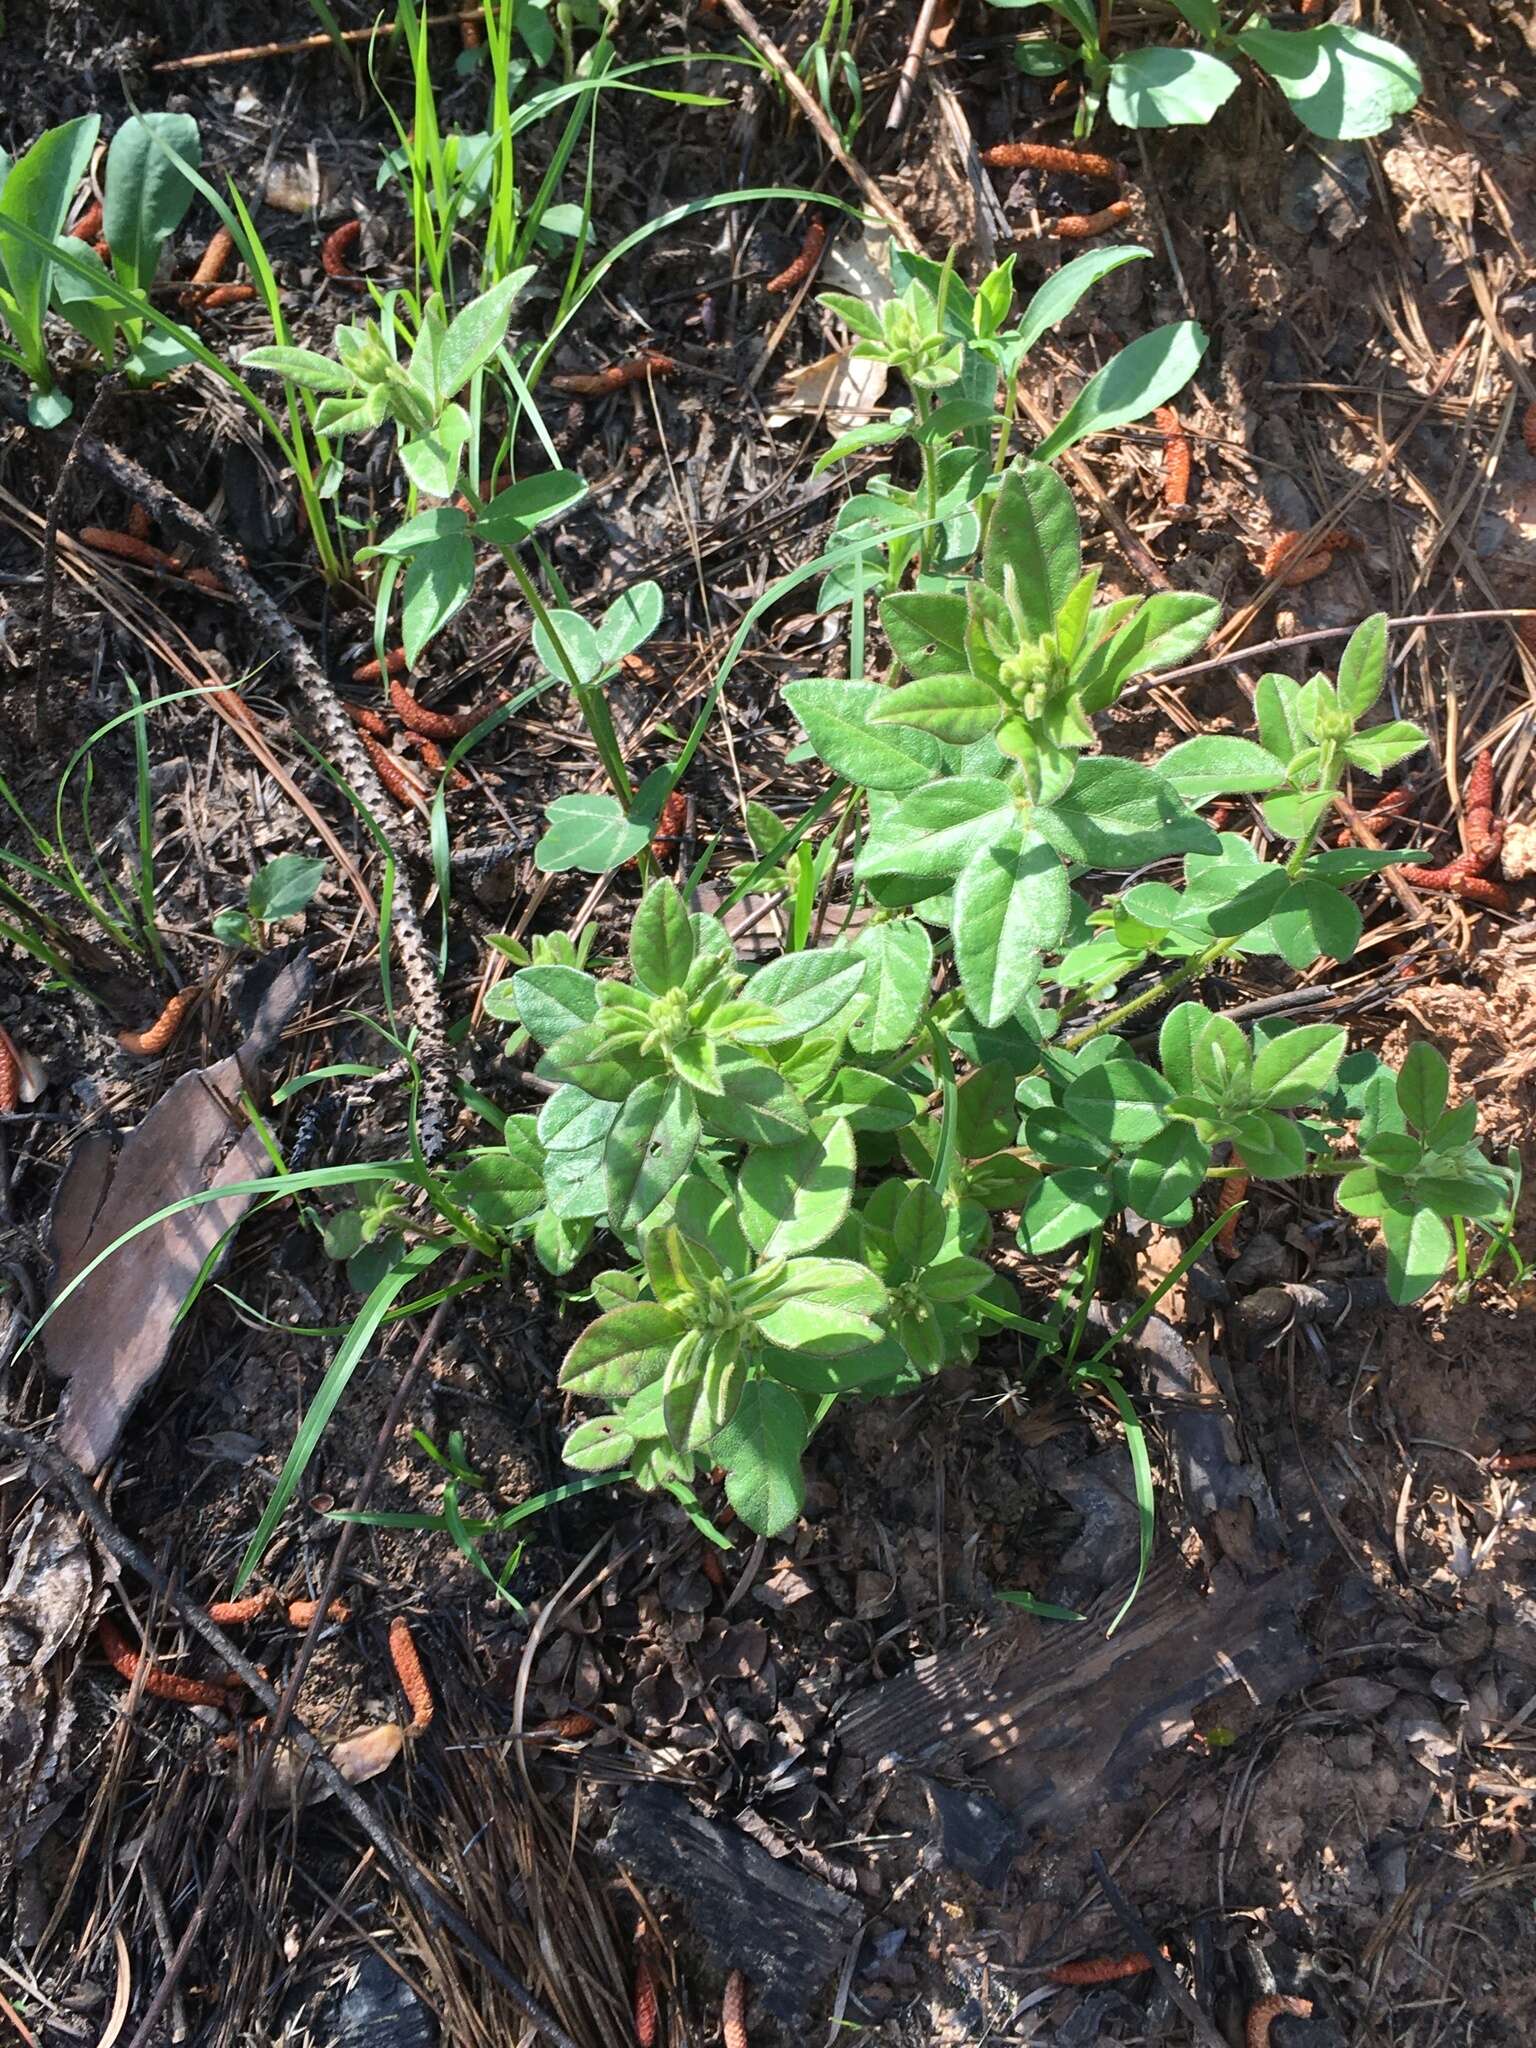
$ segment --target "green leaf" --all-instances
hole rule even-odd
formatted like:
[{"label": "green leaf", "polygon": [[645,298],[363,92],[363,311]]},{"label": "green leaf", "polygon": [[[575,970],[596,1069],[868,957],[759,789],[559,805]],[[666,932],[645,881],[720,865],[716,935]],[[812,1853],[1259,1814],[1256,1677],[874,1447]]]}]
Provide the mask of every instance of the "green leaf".
[{"label": "green leaf", "polygon": [[1179,1094],[1193,1093],[1196,1086],[1194,1059],[1195,1046],[1213,1014],[1195,1001],[1178,1004],[1165,1018],[1159,1032],[1159,1058],[1164,1074]]},{"label": "green leaf", "polygon": [[656,1077],[641,1083],[627,1098],[607,1140],[604,1153],[608,1208],[613,1227],[622,1235],[633,1233],[681,1180],[697,1148],[702,1133],[692,1091],[669,1077]]},{"label": "green leaf", "polygon": [[1136,607],[1075,665],[1074,685],[1085,711],[1092,715],[1116,701],[1132,677],[1166,668],[1196,651],[1206,640],[1220,617],[1219,604],[1195,592],[1162,592]]},{"label": "green leaf", "polygon": [[411,483],[429,496],[451,498],[457,489],[464,451],[468,441],[470,428],[468,414],[462,406],[450,404],[429,433],[399,438],[397,451],[401,466]]},{"label": "green leaf", "polygon": [[929,780],[874,825],[856,867],[860,880],[889,876],[947,883],[956,877],[973,856],[1012,833],[1017,806],[1004,784],[984,778]]},{"label": "green leaf", "polygon": [[1045,1257],[1065,1248],[1108,1217],[1115,1197],[1108,1177],[1090,1169],[1069,1168],[1040,1179],[1021,1212],[1018,1241],[1022,1249],[1036,1257]]},{"label": "green leaf", "polygon": [[1406,721],[1393,720],[1356,732],[1345,745],[1344,754],[1349,763],[1371,776],[1379,776],[1398,762],[1422,750],[1427,745],[1427,736],[1418,726]]},{"label": "green leaf", "polygon": [[1048,462],[1089,435],[1141,418],[1174,396],[1195,376],[1209,339],[1197,322],[1186,321],[1163,326],[1132,342],[1091,378],[1060,421],[1034,453],[1038,463]]},{"label": "green leaf", "polygon": [[543,522],[576,505],[586,494],[586,480],[572,471],[558,469],[523,479],[500,490],[474,521],[475,538],[509,550],[519,545]]},{"label": "green leaf", "polygon": [[588,1325],[567,1352],[559,1374],[559,1385],[568,1391],[587,1398],[619,1400],[662,1380],[670,1354],[686,1325],[675,1312],[656,1303],[643,1302],[614,1309]]},{"label": "green leaf", "polygon": [[[1026,76],[1041,78],[1056,78],[1069,69],[1073,59],[1072,53],[1061,44],[1050,40],[1030,39],[1017,43],[1014,48],[1014,66]],[[1002,6],[1017,4],[1017,0],[992,0],[992,4]]]},{"label": "green leaf", "polygon": [[470,1155],[469,1163],[447,1176],[448,1198],[489,1230],[509,1231],[538,1213],[544,1205],[544,1178],[538,1144],[520,1146],[516,1153],[496,1145]]},{"label": "green leaf", "polygon": [[1046,467],[1043,449],[1035,461],[1007,468],[992,506],[982,564],[984,586],[1003,596],[1011,576],[1012,598],[1022,628],[1038,639],[1052,630],[1056,614],[1082,575],[1079,524],[1070,491],[1055,472]]},{"label": "green leaf", "polygon": [[744,1027],[735,1034],[742,1043],[766,1044],[804,1035],[835,1019],[859,993],[865,974],[864,962],[846,949],[830,948],[785,955],[753,974],[745,992],[752,1002],[766,1005],[778,1015],[776,1024]]},{"label": "green leaf", "polygon": [[1022,1128],[1023,1141],[1036,1158],[1052,1167],[1088,1167],[1096,1170],[1112,1162],[1113,1150],[1107,1140],[1094,1135],[1060,1106],[1052,1104],[1025,1112]]},{"label": "green leaf", "polygon": [[581,614],[565,609],[555,609],[547,612],[548,628],[543,621],[534,621],[532,636],[535,651],[548,672],[562,681],[570,682],[572,669],[578,684],[593,684],[603,673],[605,663],[596,630]]},{"label": "green leaf", "polygon": [[1295,1178],[1304,1173],[1306,1165],[1306,1149],[1301,1131],[1286,1116],[1267,1110],[1254,1110],[1231,1119],[1231,1134],[1250,1172],[1260,1178],[1273,1179]]},{"label": "green leaf", "polygon": [[1331,1084],[1347,1045],[1347,1034],[1342,1028],[1321,1024],[1298,1027],[1280,1034],[1256,1049],[1251,1076],[1254,1101],[1274,1109],[1294,1108],[1321,1096]]},{"label": "green leaf", "polygon": [[1056,946],[1066,929],[1071,903],[1066,872],[1051,845],[1016,821],[1008,834],[980,848],[962,869],[956,889],[953,925],[955,959],[968,1008],[984,1027],[994,1028],[1016,1015],[1040,974],[1044,953]]},{"label": "green leaf", "polygon": [[545,1103],[538,1116],[537,1129],[540,1142],[548,1154],[583,1151],[602,1147],[620,1110],[620,1101],[595,1097],[571,1083],[559,1086]]},{"label": "green leaf", "polygon": [[1383,1211],[1380,1221],[1387,1252],[1387,1281],[1389,1294],[1395,1305],[1406,1306],[1422,1297],[1440,1278],[1452,1255],[1452,1238],[1446,1223],[1429,1208],[1417,1208],[1407,1214],[1391,1208]]},{"label": "green leaf", "polygon": [[861,1010],[849,1031],[849,1042],[859,1053],[882,1054],[896,1051],[911,1041],[927,999],[933,975],[933,945],[923,925],[914,918],[902,918],[865,926],[849,950],[865,962]]},{"label": "green leaf", "polygon": [[1269,913],[1267,926],[1277,948],[1288,964],[1299,971],[1324,954],[1340,962],[1350,959],[1362,933],[1361,912],[1349,897],[1322,880],[1305,876],[1293,883]]},{"label": "green leaf", "polygon": [[1100,279],[1130,262],[1150,259],[1152,251],[1140,246],[1104,248],[1086,253],[1063,264],[1033,295],[1021,318],[1014,340],[1015,351],[1021,357],[1030,351],[1043,334],[1061,323]]},{"label": "green leaf", "polygon": [[1175,1222],[1204,1182],[1210,1161],[1209,1149],[1190,1124],[1166,1121],[1160,1130],[1139,1146],[1117,1171],[1123,1176],[1124,1201],[1142,1216],[1157,1222]]},{"label": "green leaf", "polygon": [[906,1190],[892,1223],[891,1233],[899,1254],[915,1272],[931,1265],[943,1248],[948,1230],[950,1212],[939,1195],[924,1182]]},{"label": "green leaf", "polygon": [[961,1159],[975,1159],[1007,1148],[1013,1141],[1017,1124],[1014,1072],[1006,1062],[999,1060],[982,1064],[966,1078],[957,1091],[955,1115],[956,1148]]},{"label": "green leaf", "polygon": [[1198,1091],[1220,1097],[1235,1079],[1248,1077],[1252,1064],[1252,1056],[1246,1036],[1235,1022],[1219,1013],[1208,1016],[1194,1040],[1192,1051],[1193,1082]]},{"label": "green leaf", "polygon": [[466,602],[473,589],[475,570],[473,546],[465,533],[451,534],[416,548],[408,561],[403,581],[401,623],[405,656],[408,666],[416,666],[424,649]]},{"label": "green leaf", "polygon": [[534,865],[544,872],[560,872],[575,869],[595,874],[604,874],[632,859],[650,842],[651,827],[631,822],[613,796],[598,794],[575,794],[557,798],[545,809],[548,827],[535,848]]},{"label": "green leaf", "polygon": [[66,122],[41,134],[22,158],[10,168],[0,192],[0,274],[12,300],[5,313],[29,372],[40,385],[49,383],[43,329],[52,273],[49,257],[4,231],[8,222],[22,223],[50,243],[59,236],[74,192],[86,170],[99,132],[99,116],[91,113]]},{"label": "green leaf", "polygon": [[284,377],[306,389],[318,392],[344,393],[353,390],[354,380],[351,374],[332,358],[307,349],[286,345],[266,345],[244,351],[240,358],[243,367],[267,370]]},{"label": "green leaf", "polygon": [[1402,49],[1357,28],[1328,24],[1308,31],[1282,31],[1266,27],[1251,29],[1237,37],[1238,46],[1274,80],[1299,120],[1314,133],[1332,140],[1359,139],[1382,132],[1397,116],[1412,109],[1423,89],[1419,69]]},{"label": "green leaf", "polygon": [[787,1146],[753,1148],[743,1163],[737,1180],[741,1222],[752,1247],[764,1258],[786,1257],[812,1251],[839,1230],[850,1208],[856,1160],[854,1135],[847,1122],[839,1119]]},{"label": "green leaf", "polygon": [[555,964],[521,969],[511,980],[517,1016],[533,1038],[546,1047],[552,1047],[569,1032],[594,1021],[598,1010],[597,985],[592,976],[576,969]]},{"label": "green leaf", "polygon": [[968,614],[965,596],[957,591],[896,592],[883,598],[880,608],[881,621],[892,650],[900,664],[914,677],[958,672],[966,667],[965,633]]},{"label": "green leaf", "polygon": [[130,287],[147,287],[153,280],[162,245],[184,218],[194,195],[194,186],[166,152],[167,146],[195,170],[202,165],[197,121],[186,113],[154,112],[132,116],[120,126],[108,150],[104,188],[103,233],[112,250],[112,266],[119,279]]},{"label": "green leaf", "polygon": [[804,1407],[795,1394],[769,1380],[757,1380],[747,1386],[732,1420],[710,1442],[711,1455],[726,1467],[725,1489],[728,1500],[746,1526],[759,1535],[771,1538],[789,1526],[802,1512],[805,1490],[801,1460],[809,1433]]},{"label": "green leaf", "polygon": [[1176,745],[1156,761],[1156,770],[1186,802],[1199,803],[1217,795],[1267,791],[1283,786],[1286,778],[1285,763],[1251,740],[1221,735],[1206,735]]},{"label": "green leaf", "polygon": [[1004,708],[995,693],[971,673],[950,673],[925,676],[889,691],[872,715],[872,722],[879,727],[894,725],[926,732],[949,746],[966,746],[986,737],[1000,723]]},{"label": "green leaf", "polygon": [[1127,53],[1116,59],[1110,70],[1107,103],[1111,118],[1125,127],[1146,129],[1183,125],[1202,125],[1210,120],[1241,83],[1237,70],[1208,52],[1154,45]]},{"label": "green leaf", "polygon": [[660,584],[647,580],[623,592],[609,605],[597,627],[597,638],[605,666],[612,667],[647,641],[659,628],[664,612],[664,597]]},{"label": "green leaf", "polygon": [[808,1133],[810,1126],[806,1108],[775,1068],[739,1048],[721,1044],[716,1051],[723,1084],[721,1094],[700,1096],[698,1106],[712,1133],[743,1144],[775,1146],[790,1143]]},{"label": "green leaf", "polygon": [[1167,1125],[1166,1106],[1174,1091],[1169,1083],[1153,1068],[1132,1058],[1111,1059],[1078,1075],[1068,1084],[1063,1099],[1067,1111],[1099,1139],[1121,1146],[1143,1145]]},{"label": "green leaf", "polygon": [[1377,701],[1385,684],[1387,647],[1387,621],[1385,613],[1377,613],[1365,620],[1351,636],[1341,657],[1337,682],[1338,697],[1342,708],[1357,722]]},{"label": "green leaf", "polygon": [[512,271],[463,307],[453,320],[436,351],[433,368],[436,404],[441,407],[455,397],[477,371],[485,366],[505,339],[513,305],[535,273],[534,266],[525,266]]},{"label": "green leaf", "polygon": [[1405,1057],[1395,1085],[1396,1100],[1407,1122],[1418,1131],[1428,1133],[1444,1111],[1449,1091],[1449,1068],[1443,1056],[1427,1041],[1419,1040],[1412,1045]]},{"label": "green leaf", "polygon": [[562,1451],[563,1461],[575,1469],[586,1472],[601,1472],[615,1469],[628,1463],[636,1448],[636,1439],[624,1426],[620,1417],[609,1415],[589,1419],[578,1425],[566,1439]]},{"label": "green leaf", "polygon": [[629,955],[636,984],[657,996],[682,986],[695,959],[695,939],[689,912],[678,889],[665,879],[652,882],[635,914],[631,931]]},{"label": "green leaf", "polygon": [[913,1093],[885,1077],[860,1067],[840,1065],[828,1081],[818,1106],[845,1117],[854,1131],[893,1132],[905,1129],[919,1112]]},{"label": "green leaf", "polygon": [[1176,10],[1204,40],[1216,41],[1222,35],[1222,23],[1218,0],[1170,0]]},{"label": "green leaf", "polygon": [[1128,871],[1180,852],[1218,850],[1218,839],[1207,823],[1190,810],[1159,772],[1140,763],[1111,756],[1095,756],[1080,760],[1067,795],[1036,812],[1037,827],[1059,854],[1093,868]]},{"label": "green leaf", "polygon": [[877,1341],[881,1333],[874,1319],[886,1310],[890,1299],[878,1277],[860,1264],[840,1259],[802,1257],[790,1259],[782,1277],[777,1304],[757,1316],[758,1326],[766,1340],[790,1351],[810,1351],[821,1356],[838,1356]]},{"label": "green leaf", "polygon": [[942,757],[938,743],[928,735],[911,728],[873,726],[872,715],[890,694],[881,685],[815,680],[795,683],[784,690],[785,700],[807,734],[819,757],[834,773],[861,787],[885,790],[910,790],[929,783],[939,772]]},{"label": "green leaf", "polygon": [[294,854],[279,855],[263,866],[252,879],[248,894],[248,909],[252,917],[263,922],[271,922],[302,913],[314,898],[324,877],[326,861]]}]

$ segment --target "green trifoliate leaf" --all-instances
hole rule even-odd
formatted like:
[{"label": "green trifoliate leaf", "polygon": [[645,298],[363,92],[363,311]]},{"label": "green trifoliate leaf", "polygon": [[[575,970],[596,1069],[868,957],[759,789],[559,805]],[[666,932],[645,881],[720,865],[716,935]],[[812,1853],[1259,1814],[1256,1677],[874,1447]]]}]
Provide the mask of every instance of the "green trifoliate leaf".
[{"label": "green trifoliate leaf", "polygon": [[1065,1169],[1042,1178],[1033,1190],[1021,1214],[1018,1236],[1020,1246],[1034,1257],[1047,1257],[1077,1240],[1109,1215],[1115,1197],[1108,1176],[1089,1169]]},{"label": "green trifoliate leaf", "polygon": [[1298,1027],[1271,1039],[1255,1051],[1251,1080],[1254,1101],[1272,1109],[1294,1108],[1317,1098],[1330,1086],[1345,1051],[1348,1034],[1341,1028],[1322,1024]]},{"label": "green trifoliate leaf", "polygon": [[1108,105],[1111,118],[1125,127],[1149,129],[1181,125],[1205,125],[1238,87],[1240,80],[1236,69],[1209,53],[1190,49],[1153,46],[1129,52],[1116,59],[1109,72]]}]

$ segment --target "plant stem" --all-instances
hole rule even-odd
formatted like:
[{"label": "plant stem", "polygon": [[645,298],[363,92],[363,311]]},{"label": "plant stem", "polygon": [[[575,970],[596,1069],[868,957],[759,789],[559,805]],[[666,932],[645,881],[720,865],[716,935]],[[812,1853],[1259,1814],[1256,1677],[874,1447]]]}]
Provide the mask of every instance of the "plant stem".
[{"label": "plant stem", "polygon": [[1074,1051],[1098,1036],[1118,1028],[1120,1024],[1156,1004],[1173,991],[1195,979],[1229,950],[1230,941],[1224,939],[1215,941],[1187,961],[1182,969],[1122,1005],[1103,1018],[1063,1041],[1063,1051]]},{"label": "plant stem", "polygon": [[557,656],[595,746],[604,769],[619,798],[626,807],[633,801],[634,789],[627,772],[607,701],[601,689],[583,682],[534,583],[512,548],[501,551],[534,617]]}]

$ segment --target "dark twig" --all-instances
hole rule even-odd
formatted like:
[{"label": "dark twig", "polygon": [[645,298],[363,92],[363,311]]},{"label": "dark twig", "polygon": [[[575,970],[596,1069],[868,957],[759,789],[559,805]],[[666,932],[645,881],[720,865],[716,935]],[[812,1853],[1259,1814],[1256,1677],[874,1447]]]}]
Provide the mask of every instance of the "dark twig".
[{"label": "dark twig", "polygon": [[1124,1928],[1128,1937],[1148,1960],[1164,1989],[1208,2048],[1230,2048],[1228,2044],[1186,1990],[1147,1928],[1111,1877],[1102,1853],[1094,1849],[1091,1857],[1092,1867],[1107,1901]]}]

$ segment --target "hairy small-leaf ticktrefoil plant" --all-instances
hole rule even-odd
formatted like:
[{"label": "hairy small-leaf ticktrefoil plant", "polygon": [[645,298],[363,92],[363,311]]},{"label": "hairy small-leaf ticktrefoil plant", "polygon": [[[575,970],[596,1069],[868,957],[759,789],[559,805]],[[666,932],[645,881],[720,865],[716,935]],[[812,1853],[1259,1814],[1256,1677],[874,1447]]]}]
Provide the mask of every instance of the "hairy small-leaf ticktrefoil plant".
[{"label": "hairy small-leaf ticktrefoil plant", "polygon": [[[1140,678],[1188,657],[1217,623],[1215,603],[1192,593],[1099,601],[1067,487],[1039,463],[1006,469],[991,500],[977,570],[887,595],[880,616],[897,668],[890,683],[806,679],[785,692],[815,751],[848,791],[854,918],[831,945],[805,943],[763,964],[739,959],[723,924],[659,881],[644,892],[621,971],[554,939],[491,994],[490,1009],[544,1049],[536,1074],[554,1093],[447,1175],[446,1198],[495,1238],[525,1238],[557,1274],[597,1244],[623,1254],[590,1284],[599,1314],[568,1350],[561,1382],[604,1408],[569,1437],[567,1460],[588,1473],[619,1471],[690,1504],[699,1473],[723,1467],[728,1498],[750,1528],[772,1533],[800,1510],[804,1446],[840,1397],[898,1391],[975,1352],[987,1329],[1018,1330],[1135,1413],[1103,1357],[1075,1359],[1101,1248],[1121,1211],[1180,1229],[1227,1176],[1335,1179],[1344,1208],[1380,1223],[1393,1299],[1413,1301],[1454,1261],[1468,1279],[1468,1228],[1507,1231],[1515,1183],[1476,1149],[1474,1105],[1449,1106],[1445,1062],[1421,1045],[1397,1075],[1332,1022],[1239,1024],[1189,991],[1223,957],[1270,954],[1291,967],[1352,953],[1362,926],[1349,886],[1402,856],[1323,847],[1320,832],[1346,770],[1376,775],[1424,744],[1416,727],[1374,719],[1386,675],[1386,620],[1369,619],[1346,646],[1336,678],[1264,677],[1257,694],[1258,737],[1194,738],[1150,765],[1102,755],[1094,722]],[[1005,1213],[1025,1254],[1044,1262],[1081,1248],[1080,1281],[1034,1321],[987,1255]],[[1206,804],[1235,795],[1255,797],[1283,852],[1273,860],[1201,817]],[[813,900],[849,871],[826,857],[832,834],[806,867]],[[754,822],[772,864],[775,820]]]},{"label": "hairy small-leaf ticktrefoil plant", "polygon": [[1237,90],[1242,75],[1230,58],[1245,57],[1274,83],[1304,127],[1329,140],[1358,139],[1378,134],[1415,105],[1423,86],[1418,67],[1402,49],[1355,26],[1332,22],[1300,29],[1274,29],[1258,18],[1260,10],[1240,6],[1227,21],[1219,0],[1170,0],[1196,39],[1194,44],[1144,46],[1112,57],[1104,48],[1104,21],[1090,0],[991,0],[999,8],[1044,6],[1070,25],[1080,39],[1076,47],[1037,37],[1021,41],[1015,50],[1019,68],[1036,77],[1056,77],[1078,65],[1086,83],[1077,118],[1077,135],[1086,135],[1105,106],[1112,120],[1129,129],[1205,124]]}]

